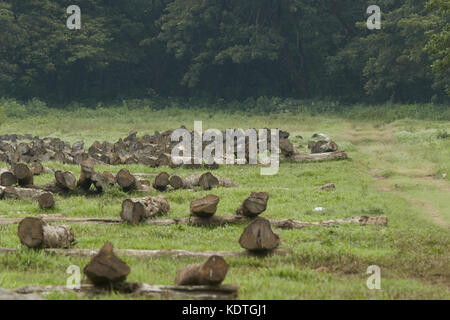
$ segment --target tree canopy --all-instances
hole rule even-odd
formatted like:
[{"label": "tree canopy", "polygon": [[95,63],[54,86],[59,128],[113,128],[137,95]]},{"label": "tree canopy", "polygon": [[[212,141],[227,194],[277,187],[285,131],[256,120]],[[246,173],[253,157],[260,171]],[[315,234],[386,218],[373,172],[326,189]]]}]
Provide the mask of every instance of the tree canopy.
[{"label": "tree canopy", "polygon": [[450,91],[450,0],[378,0],[382,13],[381,30],[368,30],[366,26],[366,10],[372,1],[360,0],[133,0],[122,1],[100,0],[79,0],[76,4],[81,8],[82,26],[80,30],[69,30],[66,26],[66,8],[75,3],[67,0],[0,0],[0,96],[28,99],[35,97],[62,102],[82,99],[105,100],[129,97],[137,98],[156,95],[169,96],[207,96],[235,99],[262,96],[284,96],[306,98],[330,98],[348,101],[384,101],[390,99],[401,102],[429,101],[433,97],[444,98]]}]

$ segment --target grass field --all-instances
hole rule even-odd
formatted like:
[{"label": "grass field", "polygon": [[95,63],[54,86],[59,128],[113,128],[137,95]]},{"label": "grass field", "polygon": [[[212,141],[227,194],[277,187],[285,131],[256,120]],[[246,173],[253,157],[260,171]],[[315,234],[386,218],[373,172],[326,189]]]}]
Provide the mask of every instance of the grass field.
[{"label": "grass field", "polygon": [[[221,198],[217,215],[231,215],[243,199],[252,191],[267,191],[270,195],[269,206],[263,217],[316,221],[364,215],[386,215],[390,221],[387,227],[344,225],[333,227],[310,227],[297,230],[277,230],[283,242],[282,248],[293,248],[293,254],[285,257],[251,258],[227,258],[230,269],[225,283],[239,284],[239,299],[450,299],[450,178],[442,179],[443,174],[450,174],[450,140],[444,133],[450,130],[450,122],[417,120],[377,121],[352,120],[335,116],[310,116],[300,113],[282,113],[263,116],[249,116],[242,112],[230,114],[223,112],[211,113],[195,109],[186,111],[176,109],[155,111],[147,110],[126,111],[60,112],[56,115],[21,119],[8,119],[0,125],[0,134],[11,133],[58,137],[71,142],[83,139],[88,146],[95,140],[115,141],[135,130],[141,135],[158,130],[173,129],[183,125],[192,128],[195,120],[203,120],[203,128],[279,128],[291,132],[291,141],[302,151],[313,132],[325,132],[348,152],[351,160],[308,164],[282,163],[278,175],[261,177],[256,166],[222,166],[215,174],[232,178],[240,187],[229,189],[218,188],[211,191]],[[100,248],[105,241],[111,241],[116,248],[145,249],[240,250],[238,239],[245,226],[232,226],[209,228],[178,226],[157,227],[153,226],[101,225],[72,224],[80,248]],[[17,225],[0,226],[0,247],[22,248],[18,254],[0,255],[0,288],[15,288],[28,285],[66,284],[66,268],[72,264],[84,267],[89,259],[48,255],[23,248],[17,236]],[[118,217],[122,200],[129,196],[118,189],[110,189],[102,196],[85,197],[81,196],[59,197],[56,209],[44,212],[32,201],[0,201],[0,217],[24,217],[42,213],[61,213],[71,217]],[[140,281],[153,284],[172,284],[178,268],[201,260],[168,258],[142,259],[122,257],[131,267],[130,281]],[[189,202],[209,192],[180,190],[164,193],[171,206],[170,217],[186,217],[189,213]],[[381,290],[368,290],[366,268],[377,264],[381,269]],[[156,173],[163,170],[136,165],[126,166],[131,172]],[[79,174],[79,167],[47,162],[46,167],[61,168]],[[336,183],[336,190],[321,191],[314,188],[328,182]],[[42,184],[53,180],[52,174],[38,176],[35,183]],[[124,166],[101,166],[98,171],[109,170],[114,173]],[[167,172],[188,175],[190,170],[164,168]],[[78,298],[74,295],[51,294],[49,298]],[[128,298],[119,294],[100,298]],[[319,206],[326,209],[319,212],[312,210]]]}]

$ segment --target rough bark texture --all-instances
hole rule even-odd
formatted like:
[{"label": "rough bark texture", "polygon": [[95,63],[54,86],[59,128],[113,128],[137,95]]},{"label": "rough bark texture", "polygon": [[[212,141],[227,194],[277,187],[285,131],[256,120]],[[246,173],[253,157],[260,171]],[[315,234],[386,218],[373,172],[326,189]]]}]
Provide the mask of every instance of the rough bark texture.
[{"label": "rough bark texture", "polygon": [[42,162],[37,161],[33,161],[30,165],[30,168],[34,176],[35,175],[39,175],[43,173],[44,173],[45,169],[41,163]]},{"label": "rough bark texture", "polygon": [[219,179],[211,173],[209,172],[202,174],[199,179],[199,186],[204,190],[210,190],[215,187],[219,185]]},{"label": "rough bark texture", "polygon": [[203,217],[211,217],[215,214],[217,210],[217,206],[220,200],[218,196],[212,195],[206,195],[208,196],[192,201],[190,204],[190,212],[192,216]]},{"label": "rough bark texture", "polygon": [[4,187],[0,187],[0,198],[25,199],[30,199],[38,201],[40,206],[45,209],[52,208],[55,204],[54,197],[52,193],[45,191],[37,189],[26,188]]},{"label": "rough bark texture", "polygon": [[267,204],[269,197],[268,193],[264,192],[252,192],[250,196],[246,198],[236,211],[236,214],[248,217],[255,217],[259,215],[266,210]]},{"label": "rough bark texture", "polygon": [[170,206],[165,198],[161,196],[153,197],[135,198],[125,199],[122,204],[122,210],[120,216],[123,220],[135,225],[153,216],[167,214],[170,210]]},{"label": "rough bark texture", "polygon": [[18,180],[16,176],[12,172],[7,169],[0,169],[0,186],[12,186],[18,183]]},{"label": "rough bark texture", "polygon": [[25,218],[19,223],[18,234],[21,243],[30,248],[63,248],[71,246],[75,240],[73,232],[70,226],[51,226],[41,219],[37,218]]},{"label": "rough bark texture", "polygon": [[131,270],[129,266],[115,255],[112,243],[106,242],[97,255],[93,257],[89,264],[84,267],[84,272],[90,281],[97,286],[108,286],[112,284],[125,281]]},{"label": "rough bark texture", "polygon": [[220,285],[225,278],[228,271],[228,265],[222,257],[218,256],[211,256],[208,260],[202,263],[194,264],[189,265],[178,272],[175,281],[175,285]]},{"label": "rough bark texture", "polygon": [[278,247],[281,242],[279,237],[272,229],[269,221],[266,219],[258,217],[253,220],[245,229],[239,240],[241,247],[250,251],[269,251],[274,249]]}]

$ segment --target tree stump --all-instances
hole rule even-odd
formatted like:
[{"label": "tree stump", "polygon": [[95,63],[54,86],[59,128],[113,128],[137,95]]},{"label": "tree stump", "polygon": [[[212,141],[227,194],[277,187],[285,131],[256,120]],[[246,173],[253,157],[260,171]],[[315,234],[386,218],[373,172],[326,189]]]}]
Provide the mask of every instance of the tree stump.
[{"label": "tree stump", "polygon": [[241,247],[250,251],[257,252],[266,252],[274,249],[278,247],[281,242],[279,236],[272,229],[269,221],[263,218],[258,217],[253,220],[245,229],[239,240]]},{"label": "tree stump", "polygon": [[85,274],[94,285],[102,287],[108,287],[121,282],[125,281],[131,270],[129,266],[115,255],[113,249],[113,245],[107,241],[97,255],[93,257],[89,264],[85,266],[84,271]]},{"label": "tree stump", "polygon": [[221,256],[213,255],[208,260],[203,263],[193,264],[189,265],[178,272],[175,280],[176,285],[220,285],[225,278],[229,267],[225,260]]},{"label": "tree stump", "polygon": [[236,214],[248,217],[255,217],[259,215],[266,210],[267,204],[269,197],[268,193],[264,192],[252,192],[250,196],[246,198],[236,211]]},{"label": "tree stump", "polygon": [[73,232],[70,226],[66,226],[62,225],[58,226],[54,226],[48,225],[44,220],[37,218],[26,218],[21,221],[18,228],[18,235],[22,244],[30,248],[63,248],[70,247],[75,240]]},{"label": "tree stump", "polygon": [[211,217],[215,214],[217,210],[217,206],[220,200],[218,196],[212,195],[206,195],[208,196],[192,201],[190,204],[190,212],[192,216],[203,217]]}]

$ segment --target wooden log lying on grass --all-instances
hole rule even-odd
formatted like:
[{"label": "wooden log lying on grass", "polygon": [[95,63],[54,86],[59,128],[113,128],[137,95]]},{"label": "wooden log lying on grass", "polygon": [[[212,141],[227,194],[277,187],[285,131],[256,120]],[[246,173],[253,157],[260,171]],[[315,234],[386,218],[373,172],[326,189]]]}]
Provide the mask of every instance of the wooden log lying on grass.
[{"label": "wooden log lying on grass", "polygon": [[18,183],[18,180],[16,176],[10,170],[6,169],[0,169],[0,186],[6,186],[4,187],[11,186],[12,186]]},{"label": "wooden log lying on grass", "polygon": [[269,197],[269,194],[265,192],[252,192],[250,196],[246,198],[236,211],[236,214],[248,217],[255,217],[259,215],[266,210]]},{"label": "wooden log lying on grass", "polygon": [[11,297],[11,299],[29,300],[40,299],[40,294],[49,294],[55,292],[73,292],[79,294],[90,296],[95,295],[104,295],[110,293],[110,289],[123,294],[129,294],[132,296],[142,296],[155,298],[192,299],[212,300],[217,299],[223,300],[226,299],[235,299],[238,295],[238,287],[234,285],[206,286],[180,286],[152,285],[144,283],[131,283],[127,282],[125,283],[115,284],[110,288],[100,288],[90,284],[82,284],[79,289],[71,289],[65,285],[53,286],[31,286],[10,290],[4,290],[0,291],[0,300],[3,297]]},{"label": "wooden log lying on grass", "polygon": [[308,154],[299,154],[293,155],[290,159],[294,160],[296,162],[310,162],[323,161],[340,160],[347,159],[348,157],[346,152],[344,151],[337,151],[335,152],[324,153]]},{"label": "wooden log lying on grass", "polygon": [[165,191],[166,190],[168,185],[169,185],[169,174],[166,172],[162,172],[156,176],[153,182],[153,187],[157,190],[161,191]]},{"label": "wooden log lying on grass", "polygon": [[17,163],[12,165],[12,171],[18,180],[18,184],[21,186],[33,185],[34,180],[34,176],[32,171],[31,170],[26,164],[22,163]]},{"label": "wooden log lying on grass", "polygon": [[63,189],[64,190],[71,191],[75,190],[77,186],[77,182],[75,177],[73,173],[68,171],[64,172],[57,170],[54,175],[55,175],[55,185]]},{"label": "wooden log lying on grass", "polygon": [[194,174],[186,178],[185,178],[175,175],[171,176],[169,180],[170,185],[175,189],[187,189],[195,187],[193,186],[198,186],[198,182],[201,175],[202,174]]},{"label": "wooden log lying on grass", "polygon": [[215,214],[217,210],[217,206],[220,200],[218,196],[212,195],[206,195],[208,196],[192,201],[190,204],[190,212],[192,216],[207,218],[207,217],[211,217]]},{"label": "wooden log lying on grass", "polygon": [[196,187],[200,187],[205,190],[209,190],[217,186],[228,188],[235,187],[236,185],[231,179],[227,178],[218,177],[208,171],[207,173],[201,174],[193,174],[189,177],[185,178],[175,175],[171,176],[169,180],[170,185],[175,189],[188,189]]},{"label": "wooden log lying on grass", "polygon": [[125,281],[131,270],[129,266],[115,255],[112,244],[107,241],[95,257],[93,257],[89,264],[84,267],[84,272],[90,281],[97,286],[109,286],[116,283]]},{"label": "wooden log lying on grass", "polygon": [[192,264],[178,271],[175,281],[176,285],[220,285],[225,278],[228,271],[228,265],[222,257],[214,255],[216,256],[212,256],[202,263]]},{"label": "wooden log lying on grass", "polygon": [[21,243],[30,248],[62,248],[69,247],[73,244],[75,240],[73,232],[70,226],[66,226],[62,225],[58,226],[53,226],[49,225],[44,221],[42,219],[30,217],[22,220],[19,224],[18,231],[18,235]]},{"label": "wooden log lying on grass", "polygon": [[266,219],[258,217],[256,218],[246,227],[239,240],[241,247],[250,251],[268,251],[272,250],[276,248],[280,245],[281,241],[279,236],[272,229],[269,221]]},{"label": "wooden log lying on grass", "polygon": [[36,200],[39,204],[40,208],[47,209],[54,207],[55,203],[53,193],[37,189],[27,188],[4,187],[0,187],[0,198],[23,199],[29,199]]},{"label": "wooden log lying on grass", "polygon": [[34,161],[30,164],[30,168],[34,176],[39,175],[45,172],[45,168],[43,166],[40,161]]},{"label": "wooden log lying on grass", "polygon": [[[258,257],[266,255],[275,255],[284,256],[292,253],[292,249],[288,248],[284,248],[280,249],[275,249],[268,252],[259,253],[245,250],[239,251],[192,251],[172,249],[150,250],[119,249],[114,250],[115,254],[122,256],[126,256],[138,258],[157,258],[161,257],[184,258],[205,258],[215,255],[226,257]],[[68,249],[46,248],[41,251],[51,254],[57,254],[71,256],[91,257],[97,255],[99,250],[85,249]],[[22,250],[17,248],[0,248],[0,254],[11,254]]]},{"label": "wooden log lying on grass", "polygon": [[198,185],[204,190],[210,190],[215,187],[219,185],[219,179],[211,173],[209,172],[202,174],[199,179]]},{"label": "wooden log lying on grass", "polygon": [[[305,222],[288,219],[266,219],[275,227],[282,229],[299,229],[311,226],[319,226],[326,227],[344,224],[355,224],[363,226],[368,225],[379,226],[383,226],[387,225],[387,217],[383,216],[361,216],[349,218],[316,222]],[[176,224],[194,226],[221,226],[229,224],[239,224],[248,223],[252,219],[242,216],[213,216],[209,218],[192,217],[169,219],[147,219],[144,224],[162,226],[174,225]],[[96,224],[119,224],[124,222],[120,219],[100,218],[72,218],[62,217],[58,215],[46,215],[41,218],[47,222],[91,223]],[[5,225],[16,224],[20,222],[21,218],[0,218],[0,225]],[[0,190],[0,199],[1,197],[1,188]]]},{"label": "wooden log lying on grass", "polygon": [[92,158],[88,158],[84,160],[80,163],[81,168],[81,172],[80,177],[78,181],[77,186],[85,191],[89,191],[90,188],[92,184],[93,183],[91,179],[93,174],[95,173],[94,168],[94,161]]},{"label": "wooden log lying on grass", "polygon": [[117,173],[116,177],[116,181],[119,186],[125,191],[129,191],[134,190],[137,188],[137,182],[135,177],[126,169],[122,169]]},{"label": "wooden log lying on grass", "polygon": [[121,219],[135,225],[149,218],[153,217],[157,215],[162,215],[167,214],[170,210],[170,206],[165,198],[161,196],[153,197],[135,198],[125,199],[122,204],[122,210],[120,214]]}]

